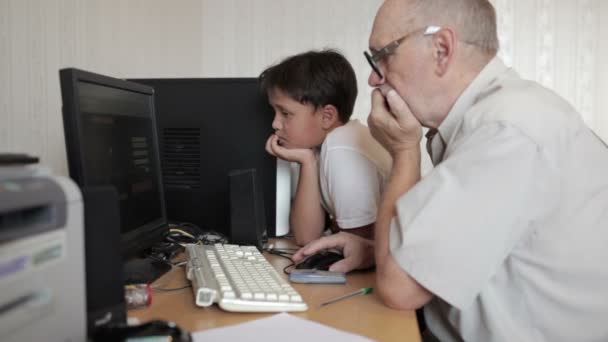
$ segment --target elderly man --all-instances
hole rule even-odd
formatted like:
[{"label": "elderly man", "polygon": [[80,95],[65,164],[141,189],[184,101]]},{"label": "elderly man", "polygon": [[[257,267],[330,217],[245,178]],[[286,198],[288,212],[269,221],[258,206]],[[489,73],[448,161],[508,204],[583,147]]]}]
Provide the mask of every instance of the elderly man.
[{"label": "elderly man", "polygon": [[[320,239],[306,246],[293,257],[297,260],[322,248],[340,248],[347,258],[331,267],[336,270],[348,270],[369,266],[375,258],[378,293],[387,305],[400,309],[423,308],[430,331],[442,341],[608,341],[608,291],[608,149],[583,123],[578,113],[559,96],[535,83],[522,79],[495,56],[498,47],[494,9],[487,0],[386,0],[377,14],[369,41],[371,53],[366,53],[373,70],[368,82],[374,87],[369,125],[373,135],[392,155],[394,162],[378,213],[374,243],[346,233]],[[435,167],[431,173],[419,179],[421,126],[429,128],[427,146]]]}]

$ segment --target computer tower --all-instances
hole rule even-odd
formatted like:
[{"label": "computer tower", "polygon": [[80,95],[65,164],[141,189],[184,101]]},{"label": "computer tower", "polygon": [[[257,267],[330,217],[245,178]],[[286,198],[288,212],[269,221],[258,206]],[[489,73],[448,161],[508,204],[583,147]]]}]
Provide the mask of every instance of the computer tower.
[{"label": "computer tower", "polygon": [[164,187],[168,217],[173,220],[193,223],[205,229],[213,230],[230,236],[230,217],[229,174],[233,169],[256,169],[264,195],[264,209],[267,235],[276,237],[276,209],[277,159],[265,151],[265,143],[272,132],[273,110],[268,103],[265,95],[261,92],[256,78],[200,78],[196,79],[133,79],[132,81],[154,87],[157,115],[157,122]]}]

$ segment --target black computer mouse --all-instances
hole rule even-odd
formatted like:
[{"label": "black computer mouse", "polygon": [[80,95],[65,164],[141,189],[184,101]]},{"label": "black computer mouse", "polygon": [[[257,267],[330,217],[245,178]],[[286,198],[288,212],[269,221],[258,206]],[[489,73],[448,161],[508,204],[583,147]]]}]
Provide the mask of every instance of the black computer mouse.
[{"label": "black computer mouse", "polygon": [[297,269],[307,269],[324,270],[328,270],[331,265],[336,262],[343,259],[343,255],[335,252],[327,251],[323,251],[309,256],[303,260],[294,267]]}]

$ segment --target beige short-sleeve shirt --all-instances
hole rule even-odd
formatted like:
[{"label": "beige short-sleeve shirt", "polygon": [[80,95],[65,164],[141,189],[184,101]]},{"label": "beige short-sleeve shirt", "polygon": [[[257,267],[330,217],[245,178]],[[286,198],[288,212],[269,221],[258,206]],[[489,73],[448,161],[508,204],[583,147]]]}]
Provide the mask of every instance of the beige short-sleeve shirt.
[{"label": "beige short-sleeve shirt", "polygon": [[608,173],[608,148],[585,125],[576,111],[559,96],[535,83],[524,80],[495,57],[482,71],[460,97],[438,130],[446,143],[443,160],[426,176],[397,202],[397,216],[391,223],[391,251],[401,266],[423,286],[436,295],[425,308],[425,317],[432,332],[443,341],[608,341]]}]

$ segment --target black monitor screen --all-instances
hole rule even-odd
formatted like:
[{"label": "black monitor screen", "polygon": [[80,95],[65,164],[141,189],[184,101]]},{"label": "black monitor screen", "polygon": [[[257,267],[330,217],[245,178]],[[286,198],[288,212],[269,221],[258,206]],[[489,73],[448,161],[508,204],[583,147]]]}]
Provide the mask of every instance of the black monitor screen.
[{"label": "black monitor screen", "polygon": [[154,130],[150,116],[151,108],[149,96],[117,89],[81,82],[79,86],[81,100],[84,170],[89,185],[113,184],[118,191],[120,202],[122,233],[127,232],[162,218],[160,191],[158,181],[160,173],[153,159],[157,152],[154,141]]},{"label": "black monitor screen", "polygon": [[155,123],[153,89],[125,81],[88,73],[68,68],[69,76],[62,75],[62,90],[64,94],[64,115],[70,174],[80,186],[113,185],[118,193],[120,206],[121,229],[123,236],[123,242],[130,237],[140,243],[147,238],[140,235],[166,223]]}]

